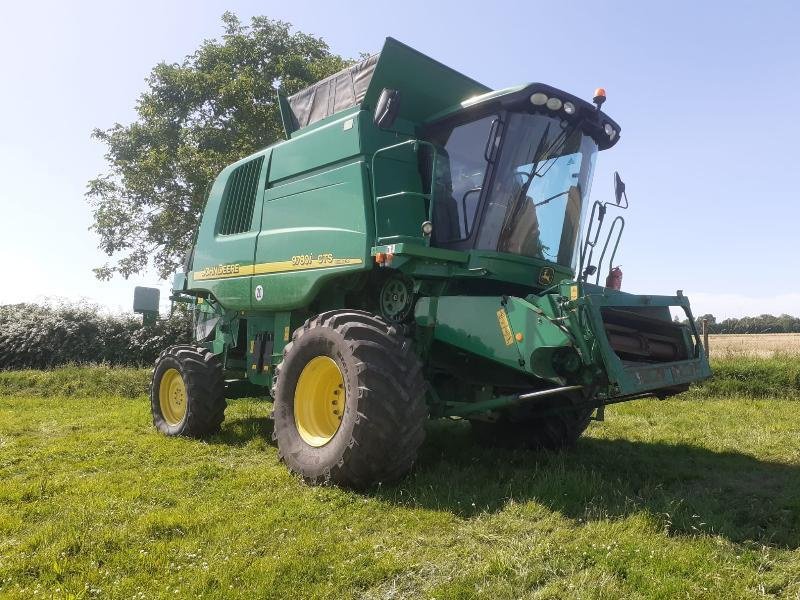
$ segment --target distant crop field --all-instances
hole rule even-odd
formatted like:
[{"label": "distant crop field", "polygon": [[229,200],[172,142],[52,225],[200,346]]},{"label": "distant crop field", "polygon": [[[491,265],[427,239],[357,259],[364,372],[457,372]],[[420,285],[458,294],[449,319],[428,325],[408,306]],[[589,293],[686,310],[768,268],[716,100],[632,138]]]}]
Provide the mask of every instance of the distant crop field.
[{"label": "distant crop field", "polygon": [[787,334],[778,333],[774,334],[715,334],[709,336],[709,346],[712,357],[742,356],[771,357],[780,354],[800,355],[800,333],[791,333]]}]

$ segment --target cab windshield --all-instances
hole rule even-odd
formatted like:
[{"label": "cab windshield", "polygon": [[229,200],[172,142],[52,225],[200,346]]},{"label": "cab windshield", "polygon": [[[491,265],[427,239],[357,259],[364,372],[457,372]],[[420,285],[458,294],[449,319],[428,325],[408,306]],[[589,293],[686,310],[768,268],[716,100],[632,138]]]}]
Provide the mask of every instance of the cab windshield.
[{"label": "cab windshield", "polygon": [[[471,247],[538,258],[574,268],[581,225],[589,195],[597,146],[594,140],[573,123],[541,114],[509,113],[502,117],[502,126],[496,126],[499,115],[492,115],[454,127],[439,141],[446,149],[436,171],[436,198],[434,206],[434,234],[438,245],[461,248]],[[486,159],[487,147],[500,143],[492,166]],[[498,140],[488,139],[498,132]]]},{"label": "cab windshield", "polygon": [[597,145],[594,141],[574,126],[558,119],[541,115],[511,114],[504,130],[504,140],[479,230],[475,247],[543,259],[565,266],[573,267],[584,208],[588,200]]}]

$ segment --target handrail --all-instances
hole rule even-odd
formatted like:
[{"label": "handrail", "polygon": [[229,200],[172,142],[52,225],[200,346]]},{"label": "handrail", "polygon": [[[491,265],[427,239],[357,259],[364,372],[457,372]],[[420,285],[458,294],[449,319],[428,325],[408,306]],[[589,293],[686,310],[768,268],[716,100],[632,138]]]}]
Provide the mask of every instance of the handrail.
[{"label": "handrail", "polygon": [[594,251],[601,232],[608,207],[614,207],[622,209],[627,209],[627,200],[625,206],[604,202],[594,201],[586,233],[586,237],[580,250],[579,259],[579,266],[576,276],[577,280],[587,282],[590,276],[597,274],[595,283],[599,283],[602,263],[617,222],[621,224],[610,260],[613,263],[625,223],[624,219],[620,216],[615,217],[609,230],[597,267],[593,267],[591,263]]},{"label": "handrail", "polygon": [[467,209],[466,204],[466,199],[470,194],[478,192],[479,194],[482,190],[482,186],[478,187],[475,187],[468,190],[463,194],[461,199],[464,222],[464,238],[469,237],[470,233],[468,229],[468,224],[469,222]]},{"label": "handrail", "polygon": [[609,273],[613,267],[613,263],[621,238],[625,225],[625,219],[621,216],[617,216],[612,222],[602,251],[598,262],[597,269],[596,284],[599,284],[599,280],[604,258],[616,226],[618,222],[621,224],[617,234],[616,242],[615,242],[609,262]]},{"label": "handrail", "polygon": [[[599,237],[606,211],[606,205],[596,200],[593,204],[585,239],[580,252],[579,270],[575,277],[580,281],[582,279],[586,282],[588,275],[583,273],[591,264],[593,252]],[[597,224],[594,230],[594,238],[592,239],[592,233],[595,226],[595,216],[597,213]]]},{"label": "handrail", "polygon": [[[428,200],[428,221],[432,221],[434,200],[435,178],[435,173],[437,157],[437,150],[435,145],[427,141],[415,139],[410,139],[399,143],[384,147],[379,149],[373,154],[370,166],[371,170],[373,201],[375,205],[374,216],[375,235],[377,240],[379,236],[378,205],[379,201],[390,198],[405,196],[415,196],[424,198]],[[375,162],[378,155],[402,147],[412,145],[412,150],[416,155],[419,145],[427,146],[432,150],[430,180],[430,189],[427,194],[419,192],[405,191],[405,190],[379,196],[377,195]]]}]

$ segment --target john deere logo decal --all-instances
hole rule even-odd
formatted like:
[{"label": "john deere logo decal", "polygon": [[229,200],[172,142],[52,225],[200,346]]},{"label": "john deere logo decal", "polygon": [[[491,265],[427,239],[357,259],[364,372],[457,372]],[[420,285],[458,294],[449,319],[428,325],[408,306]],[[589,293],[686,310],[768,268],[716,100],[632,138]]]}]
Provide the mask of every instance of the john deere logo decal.
[{"label": "john deere logo decal", "polygon": [[550,267],[543,267],[540,272],[538,282],[542,285],[548,285],[552,283],[554,279],[554,270]]},{"label": "john deere logo decal", "polygon": [[505,309],[501,308],[496,313],[498,320],[501,332],[506,346],[512,345],[513,341],[513,333],[511,329],[509,321]]}]

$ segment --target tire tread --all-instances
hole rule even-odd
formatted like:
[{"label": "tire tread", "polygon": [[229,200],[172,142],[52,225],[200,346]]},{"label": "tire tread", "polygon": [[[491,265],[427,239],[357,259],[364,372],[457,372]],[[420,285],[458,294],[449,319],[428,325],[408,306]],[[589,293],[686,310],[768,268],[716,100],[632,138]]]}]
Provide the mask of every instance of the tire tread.
[{"label": "tire tread", "polygon": [[[318,328],[330,328],[338,333],[356,362],[358,382],[358,412],[351,436],[340,459],[321,476],[310,476],[300,468],[288,464],[285,455],[280,456],[290,469],[298,473],[311,484],[331,482],[357,488],[365,488],[380,482],[386,483],[399,479],[412,468],[425,434],[424,427],[428,414],[425,396],[427,385],[422,374],[422,365],[413,350],[411,342],[392,325],[375,315],[361,310],[336,310],[321,313],[309,319],[293,333],[292,340],[284,349],[284,360],[293,353],[294,348],[307,333]],[[280,397],[282,363],[276,367],[272,390],[276,403]],[[273,438],[281,444],[277,421]]]},{"label": "tire tread", "polygon": [[[150,397],[154,425],[165,433],[199,438],[218,432],[224,419],[224,414],[227,404],[224,395],[225,391],[223,369],[219,360],[209,349],[188,345],[176,345],[163,350],[154,365],[154,376],[151,380]],[[178,432],[168,432],[161,428],[158,423],[160,411],[155,376],[160,363],[168,358],[179,364],[190,401],[187,408],[187,415]]]}]

